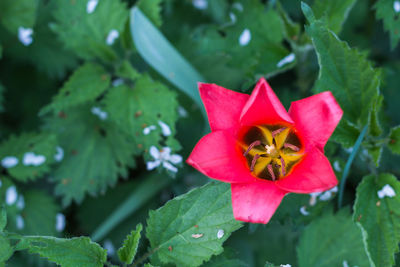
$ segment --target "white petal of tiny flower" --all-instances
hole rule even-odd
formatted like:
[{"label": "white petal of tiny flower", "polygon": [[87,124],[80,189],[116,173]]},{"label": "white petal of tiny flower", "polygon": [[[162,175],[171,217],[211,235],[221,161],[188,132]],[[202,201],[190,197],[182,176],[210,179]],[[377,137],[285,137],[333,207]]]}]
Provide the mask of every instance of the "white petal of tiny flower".
[{"label": "white petal of tiny flower", "polygon": [[112,45],[119,36],[119,32],[117,30],[113,29],[109,32],[109,33],[106,40],[107,45]]},{"label": "white petal of tiny flower", "polygon": [[164,136],[168,136],[171,135],[171,130],[169,126],[165,123],[161,121],[158,121],[159,126],[161,127],[162,133]]},{"label": "white petal of tiny flower", "polygon": [[302,206],[300,209],[300,213],[305,216],[308,216],[309,214],[310,213],[306,210],[306,206]]},{"label": "white petal of tiny flower", "polygon": [[178,113],[180,117],[187,117],[188,115],[188,114],[184,107],[180,106],[178,106]]},{"label": "white petal of tiny flower", "polygon": [[61,232],[65,229],[66,221],[65,216],[61,213],[57,213],[56,216],[56,226],[55,226],[57,231],[60,232]]},{"label": "white petal of tiny flower", "polygon": [[165,160],[169,160],[171,151],[171,148],[167,147],[163,147],[161,151],[160,149],[160,158]]},{"label": "white petal of tiny flower", "polygon": [[149,126],[143,129],[143,134],[146,135],[147,135],[152,131],[156,129],[156,126],[152,125]]},{"label": "white petal of tiny flower", "polygon": [[105,239],[103,246],[107,251],[107,255],[109,256],[113,256],[115,253],[115,248],[111,240],[107,239],[106,241]]},{"label": "white petal of tiny flower", "polygon": [[394,1],[393,6],[393,7],[395,11],[396,12],[398,12],[396,13],[400,12],[400,1]]},{"label": "white petal of tiny flower", "polygon": [[382,189],[377,192],[379,198],[381,199],[385,197],[386,196],[390,198],[394,197],[396,194],[393,188],[388,184],[386,184]]},{"label": "white petal of tiny flower", "polygon": [[174,154],[169,157],[169,161],[174,164],[177,164],[182,162],[182,156],[177,154]]},{"label": "white petal of tiny flower", "polygon": [[146,163],[146,166],[147,170],[152,170],[157,167],[161,164],[161,161],[157,160],[155,161],[150,161]]},{"label": "white petal of tiny flower", "polygon": [[31,166],[30,165],[34,166],[38,166],[44,163],[46,160],[45,156],[41,155],[37,155],[33,152],[26,152],[24,155],[23,160],[23,164],[27,166]]},{"label": "white petal of tiny flower", "polygon": [[89,0],[87,3],[86,10],[88,14],[89,14],[93,13],[98,3],[98,0]]},{"label": "white petal of tiny flower", "polygon": [[15,186],[10,186],[6,191],[6,204],[8,205],[12,205],[17,201],[18,195],[17,191]]},{"label": "white petal of tiny flower", "polygon": [[17,165],[19,161],[17,160],[19,159],[13,156],[8,156],[4,158],[3,158],[1,162],[1,165],[5,168],[11,168]]},{"label": "white petal of tiny flower", "polygon": [[120,85],[124,84],[124,80],[120,78],[116,79],[112,81],[112,86],[115,87],[119,86]]},{"label": "white petal of tiny flower", "polygon": [[208,5],[208,4],[207,0],[193,0],[192,3],[195,8],[202,10],[207,9]]},{"label": "white petal of tiny flower", "polygon": [[33,29],[29,28],[25,28],[21,26],[21,27],[18,28],[18,37],[20,41],[23,45],[28,46],[33,42],[32,33],[33,35]]},{"label": "white petal of tiny flower", "polygon": [[24,220],[22,216],[21,215],[17,215],[16,218],[16,225],[17,229],[21,230],[22,229],[24,228]]},{"label": "white petal of tiny flower", "polygon": [[336,186],[331,189],[329,190],[333,193],[337,193],[338,191],[338,187]]},{"label": "white petal of tiny flower", "polygon": [[233,7],[234,8],[241,12],[243,12],[243,7],[241,3],[237,2],[232,5]]},{"label": "white petal of tiny flower", "polygon": [[340,164],[338,160],[336,160],[335,162],[334,160],[333,166],[335,171],[339,172],[343,171],[342,170],[340,166]]},{"label": "white petal of tiny flower", "polygon": [[231,20],[231,23],[234,24],[235,23],[237,19],[235,14],[232,12],[231,13],[230,11],[229,16]]},{"label": "white petal of tiny flower", "polygon": [[277,63],[277,67],[279,68],[285,65],[294,61],[295,59],[295,55],[296,54],[292,53],[288,55],[281,60]]},{"label": "white petal of tiny flower", "polygon": [[315,205],[317,201],[317,197],[321,194],[320,192],[316,192],[314,193],[310,193],[310,198],[309,202],[310,206],[314,206]]},{"label": "white petal of tiny flower", "polygon": [[331,191],[327,191],[323,193],[319,196],[320,201],[321,200],[322,201],[326,201],[330,200],[332,196],[332,192]]},{"label": "white petal of tiny flower", "polygon": [[154,146],[151,146],[149,151],[151,156],[155,159],[159,159],[160,157],[160,153],[158,149]]},{"label": "white petal of tiny flower", "polygon": [[224,230],[223,229],[219,229],[217,233],[217,238],[220,239],[224,236]]},{"label": "white petal of tiny flower", "polygon": [[163,162],[163,167],[168,170],[172,172],[176,172],[175,173],[179,170],[177,168],[170,163],[166,161]]},{"label": "white petal of tiny flower", "polygon": [[59,162],[63,159],[64,155],[64,150],[59,146],[57,146],[56,149],[56,154],[54,155],[54,159],[58,162]]},{"label": "white petal of tiny flower", "polygon": [[241,46],[245,46],[248,45],[251,40],[251,34],[250,30],[246,28],[241,34],[239,38],[239,43]]},{"label": "white petal of tiny flower", "polygon": [[18,197],[17,205],[16,203],[17,208],[21,210],[24,209],[25,205],[24,197],[21,195]]},{"label": "white petal of tiny flower", "polygon": [[280,267],[291,267],[291,265],[289,264],[281,264]]},{"label": "white petal of tiny flower", "polygon": [[345,259],[342,264],[343,264],[343,267],[349,267],[349,265],[347,261]]}]

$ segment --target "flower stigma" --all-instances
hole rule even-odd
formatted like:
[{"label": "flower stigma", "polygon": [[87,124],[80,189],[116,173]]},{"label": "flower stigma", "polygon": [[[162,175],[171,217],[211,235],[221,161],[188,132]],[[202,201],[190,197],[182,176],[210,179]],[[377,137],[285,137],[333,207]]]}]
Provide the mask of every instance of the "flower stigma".
[{"label": "flower stigma", "polygon": [[274,181],[281,179],[288,175],[296,164],[300,161],[304,154],[302,143],[295,130],[290,127],[279,125],[262,125],[247,128],[241,136],[240,145],[249,167],[252,174],[259,178]]}]

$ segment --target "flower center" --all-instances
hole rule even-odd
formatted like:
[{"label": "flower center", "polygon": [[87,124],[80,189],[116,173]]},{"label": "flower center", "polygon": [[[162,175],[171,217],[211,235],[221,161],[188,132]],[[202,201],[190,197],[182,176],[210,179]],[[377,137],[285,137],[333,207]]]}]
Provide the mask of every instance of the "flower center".
[{"label": "flower center", "polygon": [[243,153],[246,159],[251,172],[259,178],[275,181],[276,180],[281,179],[288,175],[296,164],[300,161],[303,156],[303,146],[298,136],[296,135],[295,130],[290,127],[279,125],[261,125],[248,128],[242,136],[240,143]]}]

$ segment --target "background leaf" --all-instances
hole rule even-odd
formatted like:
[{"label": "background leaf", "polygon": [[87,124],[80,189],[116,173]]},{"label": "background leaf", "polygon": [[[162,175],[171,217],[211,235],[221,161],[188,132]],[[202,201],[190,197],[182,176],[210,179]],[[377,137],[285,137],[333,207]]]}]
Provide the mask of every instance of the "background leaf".
[{"label": "background leaf", "polygon": [[131,232],[126,238],[124,241],[123,245],[118,251],[118,255],[120,260],[123,262],[127,264],[132,264],[134,258],[136,254],[139,243],[140,237],[141,237],[142,225],[140,224],[136,226],[136,230],[132,231]]},{"label": "background leaf", "polygon": [[391,48],[394,49],[397,45],[400,39],[399,33],[400,29],[400,21],[398,15],[399,10],[396,11],[396,1],[386,0],[380,0],[375,3],[376,15],[377,19],[383,20],[383,25],[385,30],[390,33],[390,40]]}]

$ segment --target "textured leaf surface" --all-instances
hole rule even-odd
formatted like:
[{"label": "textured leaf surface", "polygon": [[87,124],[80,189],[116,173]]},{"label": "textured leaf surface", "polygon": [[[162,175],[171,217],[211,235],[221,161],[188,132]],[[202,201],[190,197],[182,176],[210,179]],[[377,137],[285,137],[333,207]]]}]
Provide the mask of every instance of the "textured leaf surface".
[{"label": "textured leaf surface", "polygon": [[350,11],[355,4],[356,0],[333,1],[327,0],[318,0],[314,2],[313,7],[314,12],[317,19],[320,19],[325,22],[325,23],[329,29],[336,33],[340,32],[343,24],[347,18]]},{"label": "textured leaf surface", "polygon": [[6,237],[5,238],[1,232],[0,233],[0,265],[4,262],[8,260],[12,255],[14,251],[9,241]]},{"label": "textured leaf surface", "polygon": [[87,63],[76,70],[75,71],[53,99],[51,103],[42,109],[41,114],[51,111],[58,112],[66,109],[75,106],[94,100],[110,86],[110,77],[103,68],[99,65],[91,63]]},{"label": "textured leaf surface", "polygon": [[395,2],[397,1],[387,0],[380,0],[375,3],[376,14],[376,18],[382,20],[384,28],[390,35],[391,44],[391,48],[394,49],[397,45],[400,39],[400,34],[399,36],[400,28],[400,22],[399,15],[398,11],[395,10]]},{"label": "textured leaf surface", "polygon": [[105,249],[101,248],[98,244],[93,242],[87,237],[80,237],[68,239],[64,239],[51,237],[24,237],[22,240],[29,243],[28,253],[36,253],[43,257],[64,267],[74,267],[78,266],[85,267],[103,267],[107,259],[107,254]]},{"label": "textured leaf surface", "polygon": [[400,126],[395,126],[397,127],[392,128],[389,135],[390,140],[388,144],[388,146],[393,153],[400,154]]},{"label": "textured leaf surface", "polygon": [[364,248],[361,231],[352,220],[351,216],[347,210],[343,210],[334,215],[330,214],[315,220],[305,229],[301,237],[297,251],[300,267],[316,267],[342,266],[344,261],[347,261],[350,266],[360,266],[358,267],[370,266]]},{"label": "textured leaf surface", "polygon": [[108,185],[114,185],[119,175],[126,178],[127,172],[127,166],[134,166],[134,161],[132,156],[134,148],[131,137],[121,133],[117,127],[108,119],[102,120],[91,112],[91,106],[83,106],[83,107],[65,111],[62,116],[56,116],[47,120],[47,127],[56,133],[60,144],[64,151],[64,158],[54,171],[52,175],[53,180],[57,182],[56,193],[63,196],[63,204],[67,205],[73,200],[81,202],[86,192],[93,194],[105,191]]},{"label": "textured leaf surface", "polygon": [[[147,222],[148,224],[146,231],[147,236],[150,241],[152,249],[156,250],[154,256],[163,263],[174,263],[181,266],[199,266],[205,261],[209,260],[212,255],[217,255],[223,252],[222,244],[230,235],[234,231],[240,228],[242,224],[234,219],[231,204],[231,196],[229,184],[212,182],[202,187],[195,189],[170,201],[163,207],[155,211],[151,211]],[[223,235],[218,238],[218,231],[223,230]]]},{"label": "textured leaf surface", "polygon": [[107,61],[116,59],[116,54],[107,43],[107,38],[111,30],[116,30],[121,35],[123,29],[128,16],[128,11],[123,3],[119,0],[113,1],[99,1],[92,13],[87,13],[87,1],[63,1],[58,3],[57,9],[53,12],[56,23],[52,25],[52,29],[57,35],[66,48],[71,50],[84,59],[88,59],[99,58]]},{"label": "textured leaf surface", "polygon": [[57,140],[55,135],[46,133],[42,133],[38,134],[34,133],[25,133],[18,136],[12,136],[0,144],[0,159],[3,159],[7,157],[14,157],[18,159],[18,163],[14,166],[7,169],[8,173],[17,180],[25,182],[31,180],[39,178],[50,170],[50,165],[55,161],[54,158],[56,151]]},{"label": "textured leaf surface", "polygon": [[18,1],[10,0],[2,0],[0,3],[0,20],[3,25],[12,33],[17,34],[20,26],[27,28],[33,28],[35,22],[38,3],[38,0],[22,0]]},{"label": "textured leaf surface", "polygon": [[[394,253],[399,251],[398,246],[400,239],[400,183],[395,176],[388,174],[381,174],[377,176],[372,175],[364,177],[362,183],[357,187],[356,201],[354,207],[354,219],[363,230],[364,241],[369,253],[370,257],[376,266],[392,266],[394,263]],[[391,197],[387,196],[380,198],[378,196],[378,191],[382,190],[385,185],[389,185],[394,190],[395,196]]]},{"label": "textured leaf surface", "polygon": [[140,9],[148,18],[152,23],[158,27],[160,27],[162,23],[161,12],[161,2],[164,0],[142,0],[138,1],[137,5]]},{"label": "textured leaf surface", "polygon": [[139,242],[141,235],[142,228],[142,224],[138,224],[140,225],[137,225],[136,229],[132,231],[131,232],[126,238],[124,241],[123,245],[118,251],[118,255],[120,260],[125,263],[128,264],[132,264],[134,258],[136,254],[139,243]]}]

